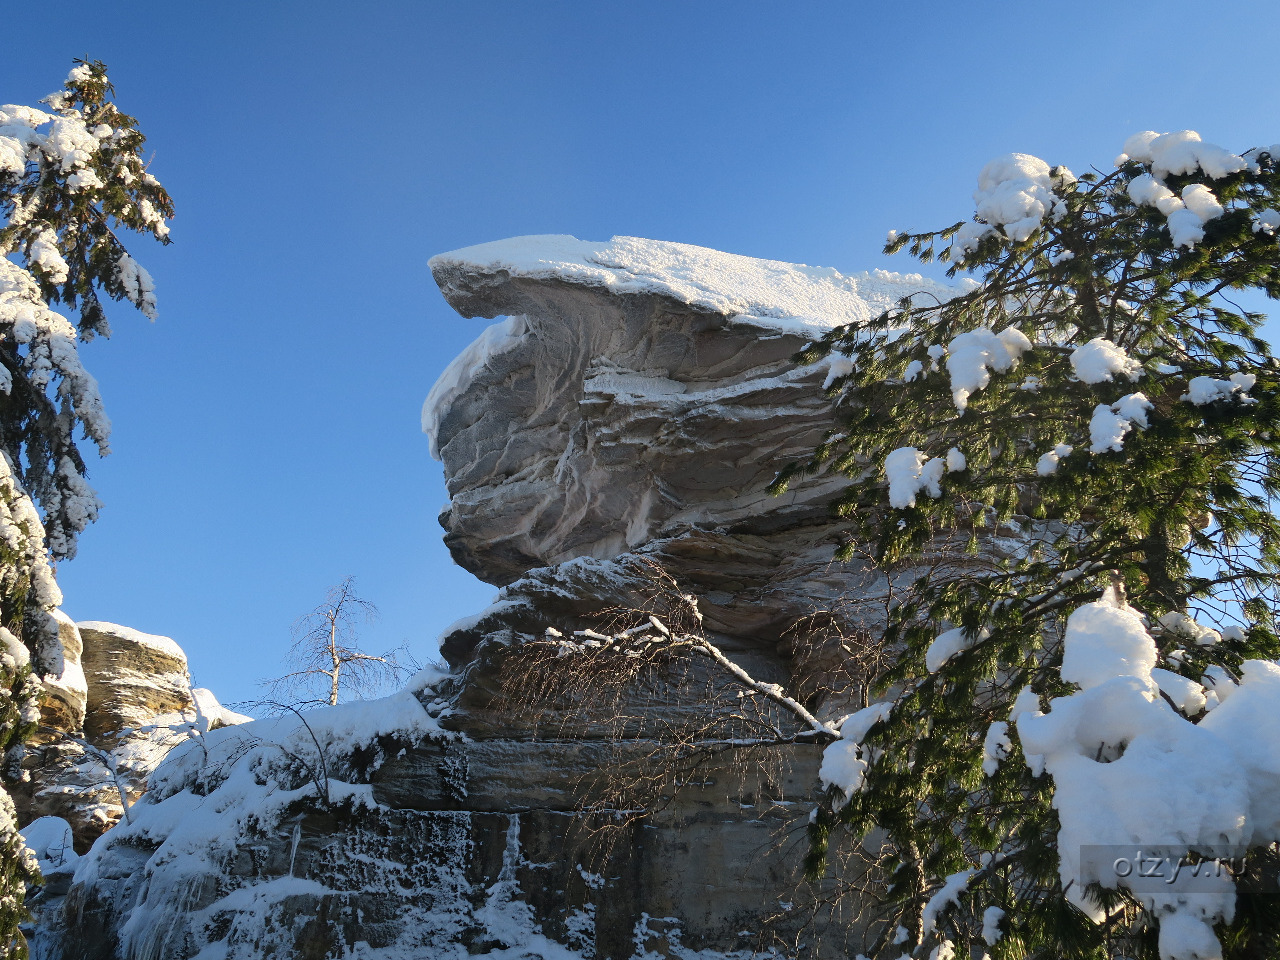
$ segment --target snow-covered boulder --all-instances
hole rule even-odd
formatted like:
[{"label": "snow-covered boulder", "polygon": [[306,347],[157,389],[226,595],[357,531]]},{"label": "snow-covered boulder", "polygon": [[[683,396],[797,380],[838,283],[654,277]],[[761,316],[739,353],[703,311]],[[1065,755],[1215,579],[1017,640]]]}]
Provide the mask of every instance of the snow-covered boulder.
[{"label": "snow-covered boulder", "polygon": [[[440,377],[423,407],[423,426],[445,470],[451,501],[441,519],[454,559],[483,579],[509,588],[503,599],[519,601],[528,588],[562,596],[558,607],[593,606],[598,584],[555,584],[583,573],[567,560],[649,559],[697,596],[710,632],[774,651],[781,635],[802,643],[793,627],[844,597],[876,589],[862,566],[831,564],[844,527],[830,516],[829,503],[845,481],[828,475],[797,484],[785,496],[773,497],[765,489],[781,466],[808,453],[833,421],[822,388],[832,372],[828,363],[798,369],[790,359],[808,341],[835,325],[864,322],[910,295],[947,296],[949,290],[919,276],[877,272],[846,277],[833,270],[748,258],[682,244],[627,238],[598,243],[548,235],[500,241],[436,256],[430,267],[448,302],[467,317],[507,318],[487,329]],[[465,665],[483,634],[462,628],[443,638],[443,653],[454,665]]]}]

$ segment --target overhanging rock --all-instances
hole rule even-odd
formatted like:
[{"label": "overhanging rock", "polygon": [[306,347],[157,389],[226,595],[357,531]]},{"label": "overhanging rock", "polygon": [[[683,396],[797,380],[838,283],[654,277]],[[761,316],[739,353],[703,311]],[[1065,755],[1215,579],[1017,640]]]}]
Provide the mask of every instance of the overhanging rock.
[{"label": "overhanging rock", "polygon": [[[622,561],[634,556],[651,559],[697,597],[710,630],[731,646],[774,646],[796,623],[873,588],[864,569],[830,562],[844,528],[830,516],[829,503],[842,484],[841,477],[816,477],[775,498],[765,490],[780,467],[809,453],[833,420],[822,390],[829,365],[797,368],[790,359],[804,344],[836,325],[864,323],[907,296],[946,297],[952,291],[922,277],[878,272],[845,277],[833,270],[751,259],[686,245],[623,237],[598,243],[550,236],[515,238],[434,257],[430,267],[447,300],[465,316],[506,317],[489,329],[442,374],[423,408],[423,426],[444,465],[451,501],[441,520],[454,559],[486,581],[510,586],[504,597],[510,619],[527,593],[562,595],[534,602],[563,614],[567,596],[588,604],[599,591],[587,566],[562,566],[573,560]],[[474,624],[444,637],[444,653],[456,667],[466,663],[478,637]]]}]

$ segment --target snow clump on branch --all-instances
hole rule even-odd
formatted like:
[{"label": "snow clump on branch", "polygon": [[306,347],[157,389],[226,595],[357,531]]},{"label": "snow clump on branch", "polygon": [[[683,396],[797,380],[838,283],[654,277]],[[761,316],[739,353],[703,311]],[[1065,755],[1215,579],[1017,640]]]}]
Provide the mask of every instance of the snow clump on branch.
[{"label": "snow clump on branch", "polygon": [[1002,373],[1015,369],[1022,355],[1032,347],[1030,340],[1017,328],[1009,327],[996,334],[989,328],[985,327],[958,335],[947,347],[947,368],[950,373],[953,399],[957,409],[962,415],[967,407],[969,396],[989,385],[991,371]]},{"label": "snow clump on branch", "polygon": [[1131,381],[1139,379],[1142,374],[1141,364],[1132,358],[1120,347],[1108,339],[1097,337],[1075,350],[1069,358],[1076,376],[1084,383],[1093,385],[1112,380],[1116,374],[1121,374]]},{"label": "snow clump on branch", "polygon": [[973,194],[978,222],[966,223],[955,236],[949,255],[959,263],[987,237],[996,233],[996,227],[1002,227],[1006,236],[1015,242],[1026,241],[1049,215],[1056,212],[1061,202],[1054,197],[1052,171],[1045,161],[1027,154],[1011,153],[991,161],[980,172],[978,190]]},{"label": "snow clump on branch", "polygon": [[[1205,184],[1190,184],[1178,196],[1163,182],[1169,177],[1202,173],[1210,179],[1220,179],[1249,168],[1249,161],[1219,146],[1203,142],[1197,132],[1186,130],[1162,134],[1147,130],[1129,137],[1116,161],[1117,166],[1133,161],[1149,166],[1150,173],[1135,177],[1128,187],[1128,197],[1137,205],[1155,206],[1166,218],[1174,246],[1192,249],[1204,239],[1204,225],[1227,212],[1215,194]],[[975,218],[959,227],[947,252],[951,260],[960,265],[986,238],[1001,235],[1015,243],[1027,241],[1047,219],[1056,219],[1067,211],[1062,199],[1055,195],[1055,187],[1075,180],[1066,168],[1052,169],[1044,160],[1027,154],[1013,153],[992,160],[980,171],[978,189],[974,192]],[[1259,218],[1254,229],[1272,232],[1280,226],[1280,213],[1273,219]],[[1059,262],[1071,256],[1070,251],[1064,251]]]},{"label": "snow clump on branch", "polygon": [[1222,400],[1236,399],[1243,403],[1257,403],[1254,399],[1245,395],[1256,383],[1257,377],[1252,374],[1235,373],[1226,380],[1218,379],[1207,376],[1199,376],[1191,379],[1188,384],[1188,393],[1181,398],[1195,405],[1202,406]]},{"label": "snow clump on branch", "polygon": [[824,787],[837,789],[847,799],[863,787],[865,772],[869,765],[869,757],[862,743],[873,726],[887,718],[893,706],[892,702],[877,702],[845,718],[840,724],[840,738],[827,746],[824,751],[819,777]]},{"label": "snow clump on branch", "polygon": [[1127,395],[1112,405],[1101,403],[1096,406],[1090,422],[1091,454],[1098,454],[1110,451],[1118,452],[1123,449],[1124,437],[1134,426],[1144,430],[1149,426],[1147,414],[1154,406],[1142,392]]},{"label": "snow clump on branch", "polygon": [[947,468],[947,461],[940,457],[929,458],[914,447],[903,447],[892,451],[885,459],[884,470],[888,480],[890,505],[899,510],[915,505],[917,495],[922,491],[932,498],[941,497],[940,481]]},{"label": "snow clump on branch", "polygon": [[1153,131],[1143,131],[1135,134],[1127,139],[1117,160],[1117,167],[1130,160],[1149,165],[1155,179],[1161,181],[1171,175],[1187,175],[1202,171],[1211,179],[1220,179],[1246,169],[1248,163],[1244,159],[1219,146],[1203,142],[1199,134],[1191,129],[1170,133],[1160,134]]},{"label": "snow clump on branch", "polygon": [[1164,184],[1165,179],[1172,175],[1190,175],[1202,171],[1208,178],[1217,180],[1246,169],[1249,163],[1243,158],[1215,145],[1203,142],[1196,131],[1185,130],[1161,135],[1153,131],[1144,131],[1129,138],[1116,162],[1118,166],[1133,160],[1150,166],[1150,173],[1134,178],[1128,189],[1128,195],[1135,204],[1154,206],[1166,217],[1174,246],[1192,249],[1204,239],[1204,224],[1225,214],[1225,209],[1211,190],[1205,184],[1192,184],[1185,187],[1180,198]]},{"label": "snow clump on branch", "polygon": [[1054,806],[1061,820],[1057,841],[1063,887],[1070,902],[1100,923],[1105,912],[1084,893],[1091,882],[1113,890],[1125,886],[1160,922],[1160,954],[1166,960],[1183,960],[1219,954],[1212,924],[1231,920],[1236,906],[1232,877],[1222,872],[1188,870],[1166,884],[1144,886],[1115,866],[1119,850],[1163,850],[1214,857],[1230,847],[1264,845],[1280,838],[1280,665],[1267,661],[1245,661],[1241,686],[1234,688],[1232,697],[1196,724],[1161,696],[1162,692],[1189,711],[1205,707],[1204,687],[1156,666],[1159,653],[1140,613],[1108,593],[1103,599],[1080,607],[1067,619],[1061,676],[1081,690],[1050,701],[1047,713],[1025,709],[1014,718],[1027,762],[1035,758],[1054,779]]}]

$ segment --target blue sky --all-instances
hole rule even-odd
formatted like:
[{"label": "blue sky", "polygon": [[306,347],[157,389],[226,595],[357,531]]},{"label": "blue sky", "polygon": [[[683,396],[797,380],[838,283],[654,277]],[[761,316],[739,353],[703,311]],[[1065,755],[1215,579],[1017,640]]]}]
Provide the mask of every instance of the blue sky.
[{"label": "blue sky", "polygon": [[425,265],[431,254],[518,234],[569,233],[588,240],[630,234],[845,270],[916,268],[910,260],[879,255],[887,229],[932,229],[968,215],[977,172],[993,156],[1018,150],[1081,170],[1107,166],[1131,132],[1190,128],[1233,150],[1280,141],[1280,77],[1274,69],[1280,5],[1237,3],[1001,3],[515,2],[385,3],[219,2],[70,2],[20,5],[5,14],[12,38],[0,63],[0,102],[31,103],[60,85],[75,56],[106,61],[123,109],[138,117],[178,211],[169,248],[138,239],[131,251],[156,277],[161,317],[154,325],[117,307],[112,340],[83,348],[114,422],[113,454],[90,469],[106,507],[59,575],[71,617],[109,620],[173,637],[187,649],[196,680],[228,703],[258,697],[257,681],[281,673],[291,623],[348,574],[384,616],[364,633],[370,650],[407,643],[420,659],[431,658],[440,629],[485,604],[495,591],[451,564],[435,518],[447,495],[418,426],[420,404],[441,370],[483,327],[457,317],[440,298]]}]

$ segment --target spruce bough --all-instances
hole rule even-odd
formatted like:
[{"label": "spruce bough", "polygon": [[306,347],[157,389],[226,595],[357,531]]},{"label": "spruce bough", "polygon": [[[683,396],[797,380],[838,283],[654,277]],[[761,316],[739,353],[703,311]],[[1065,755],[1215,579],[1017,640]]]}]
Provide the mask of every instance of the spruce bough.
[{"label": "spruce bough", "polygon": [[[876,957],[980,955],[1002,958],[1271,956],[1280,937],[1280,900],[1274,896],[1280,822],[1270,822],[1265,796],[1280,782],[1280,729],[1258,731],[1255,745],[1231,741],[1247,705],[1280,706],[1276,599],[1280,528],[1273,511],[1280,484],[1280,367],[1258,332],[1265,317],[1238,305],[1241,291],[1280,295],[1280,145],[1235,155],[1186,132],[1132,137],[1111,173],[1080,176],[1021,154],[994,161],[980,175],[976,218],[927,234],[891,234],[885,250],[941,260],[976,279],[946,303],[906,300],[865,326],[837,328],[802,352],[803,362],[830,362],[837,423],[808,461],[785,468],[773,485],[778,492],[797,474],[836,470],[853,479],[837,506],[853,527],[843,558],[861,556],[911,584],[889,605],[884,643],[900,653],[893,667],[871,680],[878,702],[848,720],[823,762],[831,800],[811,827],[810,872],[820,874],[833,836],[875,837],[886,882]],[[1079,845],[1145,839],[1178,835],[1188,862],[1217,855],[1228,840],[1250,852],[1216,900],[1177,899],[1086,868]],[[1223,808],[1242,803],[1242,828],[1215,832],[1215,812],[1196,814],[1177,791],[1200,776],[1217,785]],[[1110,788],[1109,773],[1138,778]]]}]

